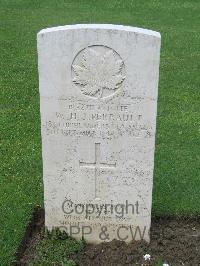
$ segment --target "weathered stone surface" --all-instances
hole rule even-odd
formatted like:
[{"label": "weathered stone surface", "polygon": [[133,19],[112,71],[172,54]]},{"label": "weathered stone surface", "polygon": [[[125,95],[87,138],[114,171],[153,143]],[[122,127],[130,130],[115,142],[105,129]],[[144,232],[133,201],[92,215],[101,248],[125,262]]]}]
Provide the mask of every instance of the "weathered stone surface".
[{"label": "weathered stone surface", "polygon": [[153,31],[124,26],[108,25],[72,25],[41,30],[38,34],[39,78],[41,109],[43,170],[44,184],[45,210],[46,225],[50,230],[54,227],[61,227],[74,237],[80,239],[83,235],[88,242],[97,243],[103,241],[110,241],[115,238],[129,242],[133,239],[141,239],[140,232],[145,240],[149,241],[149,233],[151,218],[151,210],[156,122],[157,94],[159,67],[160,43],[160,34]]}]

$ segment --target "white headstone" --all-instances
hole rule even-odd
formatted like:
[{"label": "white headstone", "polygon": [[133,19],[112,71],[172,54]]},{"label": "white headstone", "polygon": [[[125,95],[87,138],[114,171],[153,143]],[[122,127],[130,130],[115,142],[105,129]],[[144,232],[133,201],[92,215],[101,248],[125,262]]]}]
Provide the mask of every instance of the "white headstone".
[{"label": "white headstone", "polygon": [[126,26],[103,25],[76,25],[57,27],[43,30],[38,33],[39,77],[41,110],[42,144],[45,209],[45,223],[48,229],[56,227],[64,229],[73,237],[79,239],[83,236],[88,242],[95,243],[116,239],[130,241],[143,239],[149,242],[149,232],[151,220],[151,212],[155,138],[160,48],[160,34],[153,31]]}]

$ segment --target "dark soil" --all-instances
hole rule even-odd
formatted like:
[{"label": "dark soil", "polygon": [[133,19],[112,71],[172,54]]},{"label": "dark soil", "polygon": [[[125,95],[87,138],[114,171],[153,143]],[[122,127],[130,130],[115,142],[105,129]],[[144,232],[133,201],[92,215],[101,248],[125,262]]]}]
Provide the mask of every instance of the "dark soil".
[{"label": "dark soil", "polygon": [[16,255],[16,262],[14,262],[14,265],[28,265],[27,261],[29,256],[26,255],[33,252],[38,241],[35,241],[39,239],[44,227],[44,209],[43,209],[40,207],[36,207],[33,212],[32,217],[32,218],[26,228],[25,233],[17,250]]},{"label": "dark soil", "polygon": [[[80,252],[71,256],[71,257],[79,266],[92,266],[97,265],[101,266],[144,265],[163,265],[164,262],[174,266],[184,265],[189,266],[200,266],[200,217],[152,217],[151,236],[151,240],[150,244],[143,242],[134,242],[127,244],[124,242],[115,240],[111,242],[97,245],[86,244],[84,249]],[[17,257],[17,265],[28,265],[28,258],[27,254],[34,252],[35,245],[34,241],[38,243],[38,239],[41,234],[40,233],[44,227],[44,210],[39,209],[34,212],[33,218],[27,228],[27,231],[18,250]],[[146,254],[151,254],[151,260],[146,262],[142,256]]]},{"label": "dark soil", "polygon": [[[151,232],[151,240],[150,244],[143,242],[134,242],[129,244],[119,241],[113,241],[109,243],[103,243],[99,245],[86,245],[85,249],[72,257],[79,265],[105,265],[103,266],[114,265],[118,266],[127,265],[163,265],[158,262],[166,263],[177,266],[180,265],[196,266],[200,265],[200,218],[170,217],[155,218],[154,216],[152,223]],[[146,254],[151,254],[151,259],[148,263],[142,256]]]}]

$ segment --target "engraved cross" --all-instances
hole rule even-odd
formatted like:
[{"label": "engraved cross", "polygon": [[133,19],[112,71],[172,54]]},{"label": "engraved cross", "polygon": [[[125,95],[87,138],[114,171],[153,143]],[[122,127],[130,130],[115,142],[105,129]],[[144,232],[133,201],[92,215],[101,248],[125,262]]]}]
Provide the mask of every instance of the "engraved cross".
[{"label": "engraved cross", "polygon": [[97,177],[100,176],[100,170],[103,169],[115,169],[116,167],[116,163],[101,163],[100,160],[100,143],[95,143],[95,162],[93,163],[88,163],[79,161],[80,168],[81,167],[95,169],[95,199],[100,199],[97,196],[98,192],[97,183]]}]

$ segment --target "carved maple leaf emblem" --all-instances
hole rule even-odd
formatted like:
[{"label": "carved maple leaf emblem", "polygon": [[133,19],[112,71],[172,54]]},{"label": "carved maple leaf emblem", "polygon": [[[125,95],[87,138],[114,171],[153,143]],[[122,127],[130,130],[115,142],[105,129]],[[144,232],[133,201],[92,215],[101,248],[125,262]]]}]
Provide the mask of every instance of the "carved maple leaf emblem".
[{"label": "carved maple leaf emblem", "polygon": [[75,74],[73,81],[74,83],[79,85],[83,94],[96,97],[101,98],[104,90],[110,90],[114,91],[119,88],[125,77],[122,73],[123,62],[120,58],[116,58],[116,57],[112,49],[107,50],[103,55],[91,48],[88,48],[83,54],[79,64],[77,65],[72,65],[72,68]]}]

